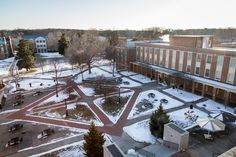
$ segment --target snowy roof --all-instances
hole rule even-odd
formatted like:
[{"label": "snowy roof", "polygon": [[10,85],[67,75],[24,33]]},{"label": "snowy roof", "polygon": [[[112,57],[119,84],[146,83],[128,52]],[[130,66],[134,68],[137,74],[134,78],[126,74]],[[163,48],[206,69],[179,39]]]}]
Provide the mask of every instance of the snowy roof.
[{"label": "snowy roof", "polygon": [[186,78],[194,80],[196,82],[203,83],[210,86],[218,88],[236,93],[236,86],[234,85],[229,84],[206,78],[189,74],[188,74],[174,70],[162,67],[155,65],[151,65],[146,63],[138,62],[134,62],[134,64],[138,64],[143,65],[149,67],[150,67],[154,70],[156,70],[168,75],[185,77]]},{"label": "snowy roof", "polygon": [[236,52],[236,48],[232,48],[224,47],[212,47],[214,48],[210,48],[210,49],[222,51],[232,51]]},{"label": "snowy roof", "polygon": [[185,74],[185,77],[189,77],[189,78],[194,80],[195,81],[202,83],[218,88],[230,91],[236,93],[236,86],[232,85],[217,81],[208,79],[206,78],[201,77],[188,74]]},{"label": "snowy roof", "polygon": [[25,34],[23,37],[23,39],[28,40],[35,39],[39,37],[48,38],[48,36],[47,35],[35,34]]},{"label": "snowy roof", "polygon": [[173,123],[168,123],[167,125],[174,130],[181,134],[185,134],[187,131],[184,130]]},{"label": "snowy roof", "polygon": [[213,37],[215,35],[174,35],[171,37]]},{"label": "snowy roof", "polygon": [[112,155],[114,157],[124,157],[124,156],[117,146],[114,144],[110,144],[112,145],[107,146],[107,148]]}]

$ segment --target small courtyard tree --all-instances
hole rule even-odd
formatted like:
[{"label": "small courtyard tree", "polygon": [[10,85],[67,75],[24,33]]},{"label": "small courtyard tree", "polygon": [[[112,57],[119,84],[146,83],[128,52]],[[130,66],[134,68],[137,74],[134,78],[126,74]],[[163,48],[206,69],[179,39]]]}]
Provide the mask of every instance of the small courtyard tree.
[{"label": "small courtyard tree", "polygon": [[58,42],[58,52],[63,55],[65,55],[65,50],[67,49],[68,45],[68,41],[67,41],[64,33],[63,33],[59,41]]},{"label": "small courtyard tree", "polygon": [[162,104],[160,104],[159,108],[154,112],[153,112],[151,116],[149,125],[152,136],[153,134],[156,137],[162,138],[163,137],[164,125],[164,124],[169,123],[169,117],[164,110]]},{"label": "small courtyard tree", "polygon": [[94,124],[95,123],[92,123],[87,134],[84,135],[84,139],[85,141],[83,145],[83,148],[85,152],[84,155],[88,157],[103,157],[103,145],[105,141],[104,136],[103,134],[98,131]]},{"label": "small courtyard tree", "polygon": [[17,61],[18,59],[17,65],[19,68],[20,69],[25,68],[27,71],[33,67],[35,62],[35,58],[33,52],[33,48],[31,43],[24,40],[20,40],[20,42],[18,46]]}]

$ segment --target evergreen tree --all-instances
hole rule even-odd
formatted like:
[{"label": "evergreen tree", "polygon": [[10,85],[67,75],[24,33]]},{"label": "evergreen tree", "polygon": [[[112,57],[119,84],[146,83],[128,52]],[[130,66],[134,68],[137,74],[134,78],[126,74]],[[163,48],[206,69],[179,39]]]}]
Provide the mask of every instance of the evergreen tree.
[{"label": "evergreen tree", "polygon": [[18,61],[17,65],[19,68],[20,69],[25,68],[27,71],[34,66],[35,58],[33,52],[33,47],[31,43],[24,40],[20,40],[18,47],[18,51],[17,56]]},{"label": "evergreen tree", "polygon": [[104,135],[97,130],[94,124],[95,123],[92,123],[87,134],[85,135],[84,136],[85,143],[84,143],[83,147],[85,152],[84,155],[88,157],[103,157],[103,145],[105,141],[104,136]]},{"label": "evergreen tree", "polygon": [[162,138],[163,137],[164,125],[164,124],[169,123],[169,117],[164,110],[162,104],[160,104],[159,108],[154,112],[153,112],[151,116],[149,125],[152,136],[153,134],[156,137]]},{"label": "evergreen tree", "polygon": [[66,50],[68,46],[68,42],[66,41],[65,34],[63,33],[60,40],[58,42],[58,51],[61,55],[65,55],[65,50]]}]

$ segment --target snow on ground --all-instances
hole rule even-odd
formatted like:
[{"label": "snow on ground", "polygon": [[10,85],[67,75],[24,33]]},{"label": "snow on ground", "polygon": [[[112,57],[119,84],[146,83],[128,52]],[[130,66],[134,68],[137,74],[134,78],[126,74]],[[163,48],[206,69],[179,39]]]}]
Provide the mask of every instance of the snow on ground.
[{"label": "snow on ground", "polygon": [[188,102],[195,101],[200,99],[201,98],[203,97],[187,92],[179,89],[168,88],[170,89],[165,89],[164,91],[186,102]]},{"label": "snow on ground", "polygon": [[129,76],[133,75],[137,75],[139,74],[129,71],[120,71],[119,73],[123,74],[121,75]]},{"label": "snow on ground", "polygon": [[[84,80],[85,79],[92,78],[103,75],[104,77],[108,77],[112,78],[113,77],[112,74],[109,73],[104,71],[105,70],[102,70],[98,68],[95,67],[91,69],[91,73],[90,75],[88,70],[83,73]],[[75,82],[77,83],[81,83],[82,81],[82,74],[80,75],[75,78]]]},{"label": "snow on ground", "polygon": [[[160,101],[161,99],[165,99],[169,102],[167,104],[163,103],[162,104],[162,105],[164,109],[168,109],[184,105],[183,103],[172,98],[171,98],[164,94],[159,92],[160,91],[154,90],[150,90],[142,92],[141,92],[136,100],[132,109],[128,117],[128,119],[130,119],[138,117],[142,115],[146,115],[151,113],[156,110],[159,106],[160,105]],[[145,106],[143,106],[141,107],[145,110],[144,111],[138,111],[138,109],[136,105],[140,105],[138,104],[144,100],[144,99],[148,100],[153,106],[152,108],[145,109]],[[149,93],[151,93],[155,94],[155,97],[153,98],[149,96],[148,97]]]},{"label": "snow on ground", "polygon": [[5,114],[18,111],[21,109],[11,109],[13,110],[9,110],[1,111],[0,114]]},{"label": "snow on ground", "polygon": [[153,145],[156,141],[156,138],[152,135],[149,129],[149,120],[143,120],[145,121],[141,121],[137,123],[133,124],[129,126],[124,127],[123,130],[131,137],[136,141],[141,142],[152,143]]},{"label": "snow on ground", "polygon": [[[51,87],[55,85],[55,82],[53,80],[39,79],[35,79],[21,78],[18,83],[20,84],[20,88],[26,90],[30,90],[41,89]],[[13,82],[9,84],[11,85],[9,86],[13,87],[10,91],[11,94],[13,92],[16,91],[16,87],[15,82]],[[65,82],[63,82],[59,81],[60,84],[65,84]],[[30,88],[29,84],[30,82],[32,86]],[[39,85],[42,83],[42,86]]]},{"label": "snow on ground", "polygon": [[122,84],[121,82],[120,87],[137,87],[143,85],[139,83],[131,80],[127,78],[123,77],[122,78]]},{"label": "snow on ground", "polygon": [[100,58],[95,58],[95,62],[94,60],[93,65],[110,65],[111,67],[111,61],[106,59]]},{"label": "snow on ground", "polygon": [[14,57],[10,57],[12,58],[8,58],[6,59],[0,60],[0,75],[7,76],[9,72],[10,65],[13,63],[14,59]]},{"label": "snow on ground", "polygon": [[208,116],[208,114],[199,110],[195,108],[191,109],[189,108],[185,108],[183,109],[168,113],[170,120],[172,121],[179,126],[184,129],[189,129],[197,125],[196,122],[197,119],[200,118],[207,118]]},{"label": "snow on ground", "polygon": [[156,80],[151,80],[151,79],[143,75],[140,74],[131,76],[129,77],[131,78],[138,81],[144,83],[148,83],[153,82]]},{"label": "snow on ground", "polygon": [[57,52],[55,53],[39,53],[40,57],[47,58],[62,58],[65,57]]},{"label": "snow on ground", "polygon": [[[57,155],[55,156],[62,157],[84,157],[86,156],[82,153],[84,153],[83,146],[84,140],[70,144],[64,145],[60,147],[50,150],[49,151],[38,154],[36,154],[29,157],[37,157],[42,156],[48,154],[46,155],[50,156],[50,154],[54,152]],[[105,134],[104,136],[105,140],[105,144],[103,145],[108,145],[112,143],[111,137],[109,135]]]},{"label": "snow on ground", "polygon": [[94,89],[95,88],[88,87],[81,85],[78,86],[83,93],[87,96],[93,96],[95,92]]},{"label": "snow on ground", "polygon": [[58,93],[58,98],[55,93],[55,95],[54,95],[48,99],[42,102],[41,104],[45,104],[51,102],[56,102],[54,103],[62,102],[63,101],[69,97],[69,93],[68,93],[64,90],[59,92]]},{"label": "snow on ground", "polygon": [[234,111],[234,109],[224,105],[216,102],[212,100],[207,100],[207,101],[199,103],[196,105],[199,107],[205,108],[207,110],[211,112],[219,111],[220,110],[227,111],[233,113]]},{"label": "snow on ground", "polygon": [[105,112],[102,108],[102,104],[104,103],[104,97],[100,98],[94,100],[94,104],[98,106],[102,112],[104,112],[109,119],[109,120],[115,124],[119,119],[126,107],[134,93],[133,90],[132,92],[124,93],[120,94],[121,97],[125,97],[129,96],[129,98],[127,102],[124,106],[119,112],[118,114],[114,116],[110,114]]}]

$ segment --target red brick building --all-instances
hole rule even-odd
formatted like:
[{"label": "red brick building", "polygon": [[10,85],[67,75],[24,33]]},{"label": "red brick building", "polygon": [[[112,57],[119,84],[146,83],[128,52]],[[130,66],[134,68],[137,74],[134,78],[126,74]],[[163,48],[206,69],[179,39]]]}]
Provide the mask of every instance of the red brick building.
[{"label": "red brick building", "polygon": [[236,50],[228,48],[212,48],[213,36],[203,35],[178,35],[170,37],[170,43],[136,43],[136,60],[130,63],[129,64],[129,70],[142,74],[170,85],[174,85],[185,90],[207,97],[227,105],[236,106]]}]

